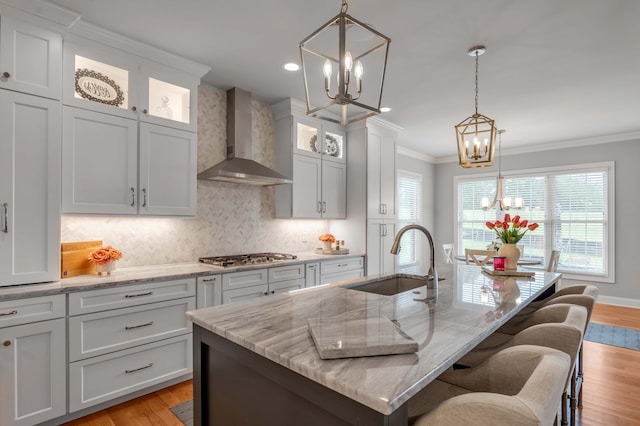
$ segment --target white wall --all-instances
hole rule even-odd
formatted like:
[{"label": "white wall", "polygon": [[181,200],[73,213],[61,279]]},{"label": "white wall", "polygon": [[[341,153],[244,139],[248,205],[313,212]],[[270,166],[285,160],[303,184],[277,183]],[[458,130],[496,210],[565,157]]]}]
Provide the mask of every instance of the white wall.
[{"label": "white wall", "polygon": [[[296,220],[274,220],[274,193],[273,188],[209,181],[198,181],[198,205],[197,216],[184,218],[162,217],[153,218],[128,216],[62,215],[61,237],[63,242],[98,239],[121,250],[124,255],[118,266],[124,267],[197,261],[198,257],[269,251],[296,252],[311,250],[318,245],[317,237],[328,230],[328,221]],[[198,94],[198,172],[224,159],[226,151],[226,92],[207,85],[201,85]],[[275,141],[274,121],[270,106],[253,100],[252,105],[252,135],[254,139],[253,156],[255,160],[270,167],[274,165]]]},{"label": "white wall", "polygon": [[[502,168],[505,171],[615,160],[615,181],[616,185],[615,202],[615,272],[616,282],[612,284],[604,283],[595,283],[600,289],[600,302],[640,307],[640,252],[638,248],[640,241],[640,174],[640,140],[627,141],[589,145],[577,148],[568,148],[515,155],[503,155]],[[463,169],[456,163],[436,164],[435,173],[435,214],[436,242],[439,247],[442,243],[453,241],[455,212],[453,212],[454,176],[478,173],[477,169]],[[563,284],[572,284],[570,280],[563,280]],[[442,253],[438,253],[440,261],[442,261]]]}]

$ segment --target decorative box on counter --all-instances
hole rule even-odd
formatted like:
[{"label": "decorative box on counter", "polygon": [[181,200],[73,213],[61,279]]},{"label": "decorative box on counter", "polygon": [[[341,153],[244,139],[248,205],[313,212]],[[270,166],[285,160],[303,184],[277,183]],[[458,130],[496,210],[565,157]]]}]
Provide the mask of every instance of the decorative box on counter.
[{"label": "decorative box on counter", "polygon": [[323,248],[316,248],[314,251],[315,254],[336,255],[345,255],[349,254],[349,250],[348,248],[344,248],[336,249],[332,248],[331,251],[326,251],[325,252]]}]

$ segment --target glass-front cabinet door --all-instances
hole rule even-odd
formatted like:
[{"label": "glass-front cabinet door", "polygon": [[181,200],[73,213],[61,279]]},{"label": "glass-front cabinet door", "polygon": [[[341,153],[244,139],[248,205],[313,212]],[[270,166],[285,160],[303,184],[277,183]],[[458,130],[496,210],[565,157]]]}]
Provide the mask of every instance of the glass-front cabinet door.
[{"label": "glass-front cabinet door", "polygon": [[344,161],[345,157],[344,149],[345,147],[345,138],[344,131],[339,130],[339,126],[334,127],[329,125],[319,125],[315,122],[310,120],[296,119],[294,123],[295,131],[295,149],[297,153],[321,157],[330,160]]},{"label": "glass-front cabinet door", "polygon": [[134,58],[121,52],[116,55],[109,51],[96,46],[78,46],[71,44],[66,44],[64,49],[63,82],[63,100],[64,104],[105,113],[136,119],[138,107],[137,102],[138,96],[136,80],[138,79],[138,66]]},{"label": "glass-front cabinet door", "polygon": [[196,132],[197,94],[198,81],[171,68],[161,67],[154,63],[143,63],[140,68],[140,104],[142,108],[140,118],[143,121]]}]

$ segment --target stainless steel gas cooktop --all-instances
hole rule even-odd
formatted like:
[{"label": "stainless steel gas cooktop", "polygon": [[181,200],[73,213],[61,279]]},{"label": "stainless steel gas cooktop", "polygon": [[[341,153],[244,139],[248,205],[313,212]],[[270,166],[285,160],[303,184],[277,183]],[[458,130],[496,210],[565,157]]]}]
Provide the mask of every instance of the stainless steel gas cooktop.
[{"label": "stainless steel gas cooktop", "polygon": [[247,265],[269,263],[284,260],[297,259],[296,255],[280,253],[255,253],[251,254],[245,254],[229,256],[205,257],[199,258],[200,262],[216,266],[227,267]]}]

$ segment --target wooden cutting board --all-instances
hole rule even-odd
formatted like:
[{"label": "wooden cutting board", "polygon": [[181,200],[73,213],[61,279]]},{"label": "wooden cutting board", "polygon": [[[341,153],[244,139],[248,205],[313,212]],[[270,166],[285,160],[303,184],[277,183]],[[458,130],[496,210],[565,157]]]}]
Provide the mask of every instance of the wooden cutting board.
[{"label": "wooden cutting board", "polygon": [[61,278],[67,278],[80,275],[92,274],[95,270],[95,265],[91,262],[88,259],[89,254],[96,249],[102,247],[102,240],[95,240],[93,241],[73,242],[61,243]]}]

